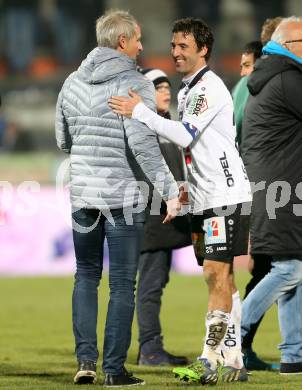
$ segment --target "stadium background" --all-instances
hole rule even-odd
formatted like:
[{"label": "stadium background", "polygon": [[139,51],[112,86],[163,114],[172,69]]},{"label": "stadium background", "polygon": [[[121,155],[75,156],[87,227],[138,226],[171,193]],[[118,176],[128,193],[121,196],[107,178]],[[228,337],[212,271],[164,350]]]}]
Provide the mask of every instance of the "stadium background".
[{"label": "stadium background", "polygon": [[[172,81],[174,101],[172,112],[176,119],[175,98],[181,78],[174,71],[174,66],[169,55],[170,32],[173,21],[178,17],[191,16],[204,18],[215,31],[215,43],[211,65],[231,89],[239,77],[240,52],[245,43],[258,38],[262,23],[268,17],[296,15],[302,15],[302,2],[298,0],[274,0],[270,1],[248,0],[105,0],[44,0],[30,1],[0,0],[0,87],[2,103],[0,114],[0,278],[1,314],[5,313],[0,322],[0,337],[3,335],[0,358],[0,377],[6,373],[5,381],[0,380],[0,387],[11,389],[26,386],[30,388],[59,388],[50,381],[70,383],[70,376],[74,369],[71,333],[69,321],[70,309],[69,298],[74,267],[74,257],[70,230],[68,192],[64,185],[56,192],[55,183],[58,169],[67,157],[57,151],[54,136],[54,112],[57,95],[66,76],[76,68],[95,43],[94,33],[95,19],[109,8],[116,7],[128,10],[137,17],[142,26],[144,50],[138,62],[142,67],[159,67],[167,72]],[[200,318],[193,303],[189,305],[179,294],[184,291],[194,294],[206,296],[205,289],[197,276],[172,276],[172,282],[175,286],[168,289],[163,316],[163,324],[166,330],[168,345],[172,351],[185,352],[193,358],[198,352]],[[274,308],[268,315],[262,326],[267,333],[256,341],[256,347],[269,360],[278,359],[279,354],[276,349],[279,336],[276,314]],[[176,271],[187,274],[200,273],[200,269],[196,266],[192,248],[175,251],[173,265]],[[269,373],[265,378],[259,374],[255,376],[256,388],[286,389],[299,387],[298,382],[285,383],[279,387],[278,380]],[[175,327],[174,318],[178,318],[180,329],[196,329],[195,338],[191,335],[184,338]],[[169,381],[167,370],[162,377],[151,371],[150,378],[159,385]],[[239,275],[239,284],[242,291],[249,276],[243,270]],[[53,356],[65,364],[65,369],[56,364],[49,375],[49,362],[53,362]],[[48,332],[53,334],[45,348],[43,335]],[[130,351],[130,363],[135,361],[136,345]],[[204,308],[205,300],[200,298],[195,302],[200,309]],[[175,303],[176,292],[182,309],[181,316]],[[239,266],[246,267],[246,258],[236,259]],[[19,3],[26,4],[25,14],[20,13]],[[23,61],[18,61],[22,47],[26,54]],[[60,312],[60,326],[55,322]],[[55,335],[59,336],[59,342],[54,340]],[[24,362],[14,365],[14,360]],[[30,338],[32,348],[27,347]],[[22,376],[27,375],[26,381]]]}]

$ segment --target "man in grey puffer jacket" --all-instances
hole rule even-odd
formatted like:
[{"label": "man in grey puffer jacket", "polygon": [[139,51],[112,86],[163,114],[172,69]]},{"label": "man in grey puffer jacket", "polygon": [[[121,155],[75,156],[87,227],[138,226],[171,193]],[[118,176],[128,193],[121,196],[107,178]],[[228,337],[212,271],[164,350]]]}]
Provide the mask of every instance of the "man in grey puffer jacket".
[{"label": "man in grey puffer jacket", "polygon": [[113,95],[127,95],[130,87],[135,86],[147,105],[155,110],[155,97],[153,84],[136,71],[136,57],[142,49],[140,38],[140,29],[135,19],[125,11],[110,11],[97,20],[96,30],[98,45],[82,63],[78,70],[68,77],[58,97],[56,117],[56,137],[59,148],[70,154],[71,198],[73,209],[73,236],[77,266],[73,296],[73,325],[79,369],[74,379],[75,383],[96,383],[96,363],[98,356],[96,327],[97,323],[97,290],[102,273],[103,237],[107,238],[109,249],[109,277],[110,293],[103,348],[103,368],[106,386],[129,385],[144,384],[142,380],[127,372],[124,365],[131,339],[131,326],[133,318],[135,281],[143,231],[144,213],[149,188],[146,182],[151,182],[160,193],[167,204],[167,215],[165,223],[175,217],[180,208],[178,198],[178,187],[161,154],[155,134],[144,125],[136,121],[121,117],[113,113],[107,104],[108,99]]}]

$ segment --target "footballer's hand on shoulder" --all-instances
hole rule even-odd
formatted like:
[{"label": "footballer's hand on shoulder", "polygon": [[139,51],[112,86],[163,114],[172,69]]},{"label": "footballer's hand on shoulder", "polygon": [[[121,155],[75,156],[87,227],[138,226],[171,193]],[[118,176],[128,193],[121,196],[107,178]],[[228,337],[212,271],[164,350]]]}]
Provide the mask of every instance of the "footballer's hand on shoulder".
[{"label": "footballer's hand on shoulder", "polygon": [[118,114],[121,115],[131,118],[132,117],[132,113],[136,105],[142,101],[141,97],[131,89],[130,88],[128,92],[130,97],[118,96],[113,96],[108,100],[108,104],[113,111]]}]

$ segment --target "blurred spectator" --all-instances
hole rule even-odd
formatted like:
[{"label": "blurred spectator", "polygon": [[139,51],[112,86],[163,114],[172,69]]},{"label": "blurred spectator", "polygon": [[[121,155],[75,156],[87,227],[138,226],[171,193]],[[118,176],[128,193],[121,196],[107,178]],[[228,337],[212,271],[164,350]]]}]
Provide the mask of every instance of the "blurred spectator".
[{"label": "blurred spectator", "polygon": [[78,62],[83,55],[90,51],[91,48],[95,46],[95,15],[100,15],[103,11],[103,0],[79,0],[75,1],[71,0],[57,0],[57,6],[54,18],[54,28],[55,42],[58,58],[63,65],[72,65]]},{"label": "blurred spectator", "polygon": [[3,19],[5,38],[6,43],[5,48],[5,53],[9,67],[9,71],[14,72],[23,72],[27,70],[33,59],[35,44],[35,28],[37,17],[37,12],[38,0],[2,0],[1,6],[3,14]]},{"label": "blurred spectator", "polygon": [[[286,2],[283,0],[266,1],[260,0],[249,0],[252,5],[254,9],[254,13],[256,25],[256,31],[260,31],[262,27],[264,20],[265,20],[270,17],[275,17],[278,15],[284,15],[287,13],[286,10]],[[274,30],[270,33],[272,34]]]},{"label": "blurred spectator", "polygon": [[14,145],[15,145],[16,135],[16,127],[12,125],[7,124],[3,116],[1,105],[2,105],[2,100],[0,96],[0,151],[2,151],[11,150]]},{"label": "blurred spectator", "polygon": [[[220,10],[221,0],[205,0],[201,1],[191,0],[176,0],[176,2],[178,13],[178,17],[181,18],[189,17],[198,18],[205,20],[210,27],[215,37],[218,32],[218,27],[220,20],[221,11]],[[211,60],[215,62],[215,57],[216,53],[220,51],[220,41],[218,38],[215,42],[216,49],[211,55]]]},{"label": "blurred spectator", "polygon": [[191,0],[177,0],[177,5],[179,18],[190,17],[201,18],[207,21],[207,23],[212,29],[218,24],[220,15],[220,0],[205,0],[201,1]]},{"label": "blurred spectator", "polygon": [[70,0],[57,0],[57,7],[54,18],[54,28],[55,44],[58,58],[62,64],[67,65],[75,63],[80,59],[84,48],[84,38],[85,30],[81,24],[81,14],[83,11],[83,6],[85,6],[81,0],[76,1]]},{"label": "blurred spectator", "polygon": [[6,121],[3,115],[2,109],[0,107],[0,151],[12,151],[14,148],[16,143],[17,135],[17,127],[13,124]]},{"label": "blurred spectator", "polygon": [[263,46],[270,40],[272,35],[276,28],[280,23],[282,19],[282,17],[278,16],[279,17],[272,18],[268,18],[264,21],[261,32],[260,38]]},{"label": "blurred spectator", "polygon": [[83,18],[85,18],[85,22],[87,26],[86,29],[86,37],[85,48],[87,52],[88,52],[97,45],[95,33],[96,19],[96,17],[94,16],[103,14],[105,10],[105,1],[103,0],[85,0],[85,6],[83,10],[82,11]]}]

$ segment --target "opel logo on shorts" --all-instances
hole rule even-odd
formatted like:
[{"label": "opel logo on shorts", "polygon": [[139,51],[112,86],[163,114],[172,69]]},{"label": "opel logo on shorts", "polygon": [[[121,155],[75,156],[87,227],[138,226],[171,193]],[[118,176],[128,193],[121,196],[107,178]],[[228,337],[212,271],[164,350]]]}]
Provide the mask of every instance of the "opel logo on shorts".
[{"label": "opel logo on shorts", "polygon": [[232,226],[233,224],[234,226],[234,220],[233,219],[229,219],[228,221],[228,225]]}]

